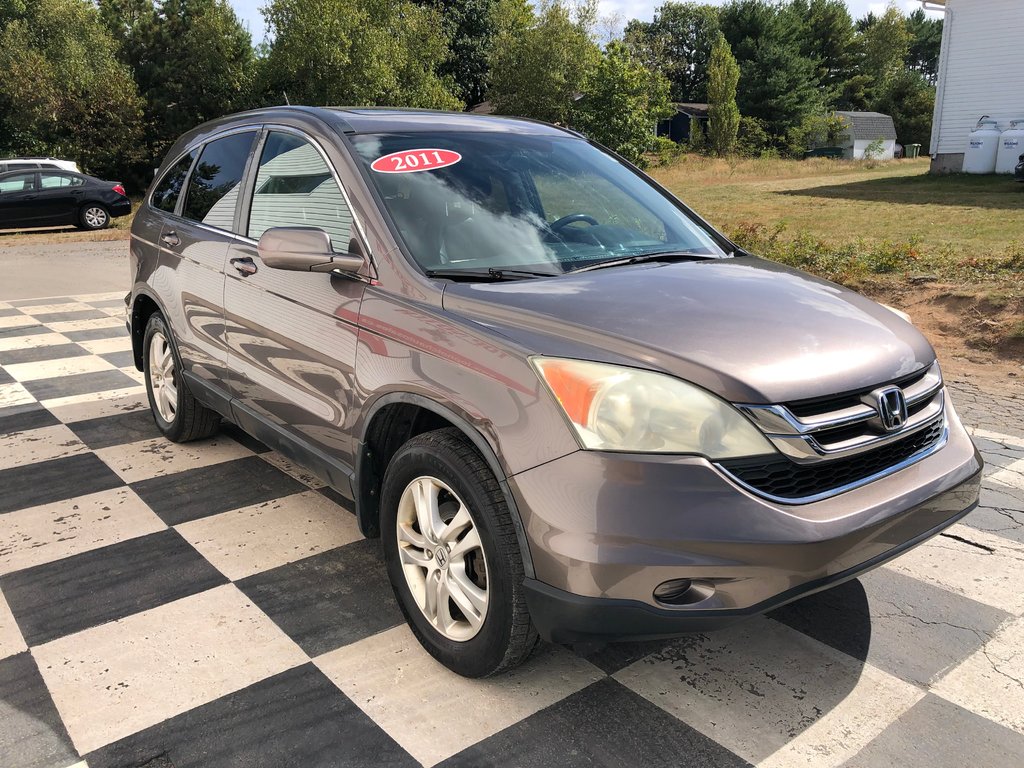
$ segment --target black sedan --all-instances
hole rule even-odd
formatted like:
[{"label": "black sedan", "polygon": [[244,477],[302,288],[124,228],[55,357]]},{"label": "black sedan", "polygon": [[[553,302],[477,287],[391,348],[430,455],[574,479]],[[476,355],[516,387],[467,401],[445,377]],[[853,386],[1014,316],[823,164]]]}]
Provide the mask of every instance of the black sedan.
[{"label": "black sedan", "polygon": [[103,180],[77,173],[58,170],[19,170],[0,174],[0,230],[4,229],[74,225],[82,229],[93,230],[107,228],[112,218],[130,215],[131,204],[121,183]]},{"label": "black sedan", "polygon": [[1024,182],[1024,153],[1019,158],[1019,162],[1015,168],[1015,176],[1016,180],[1020,182]]}]

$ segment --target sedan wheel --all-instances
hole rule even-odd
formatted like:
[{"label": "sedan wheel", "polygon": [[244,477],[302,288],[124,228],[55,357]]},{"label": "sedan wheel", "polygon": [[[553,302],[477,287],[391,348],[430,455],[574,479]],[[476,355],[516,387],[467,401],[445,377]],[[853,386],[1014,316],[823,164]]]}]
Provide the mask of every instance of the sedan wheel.
[{"label": "sedan wheel", "polygon": [[87,229],[101,229],[106,227],[109,222],[109,215],[104,207],[99,205],[88,205],[82,212],[82,222]]},{"label": "sedan wheel", "polygon": [[411,594],[431,626],[447,639],[462,642],[475,637],[485,620],[488,606],[487,565],[480,537],[469,508],[448,485],[434,477],[425,476],[414,479],[406,488],[400,500],[396,530],[403,572]]}]

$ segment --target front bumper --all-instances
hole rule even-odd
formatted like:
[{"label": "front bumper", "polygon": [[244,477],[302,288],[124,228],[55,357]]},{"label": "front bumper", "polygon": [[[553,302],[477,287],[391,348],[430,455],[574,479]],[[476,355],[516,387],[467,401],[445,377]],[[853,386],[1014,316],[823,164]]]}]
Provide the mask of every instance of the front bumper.
[{"label": "front bumper", "polygon": [[[558,642],[652,638],[719,627],[848,580],[895,557],[956,522],[977,504],[983,462],[950,406],[948,443],[942,449],[905,469],[860,488],[811,504],[786,506],[766,500],[736,486],[704,459],[613,454],[581,451],[512,477],[511,484],[530,546],[536,576],[524,584],[532,617],[542,637]],[[703,585],[686,605],[665,605],[654,598],[654,589],[663,582],[682,578]]]}]

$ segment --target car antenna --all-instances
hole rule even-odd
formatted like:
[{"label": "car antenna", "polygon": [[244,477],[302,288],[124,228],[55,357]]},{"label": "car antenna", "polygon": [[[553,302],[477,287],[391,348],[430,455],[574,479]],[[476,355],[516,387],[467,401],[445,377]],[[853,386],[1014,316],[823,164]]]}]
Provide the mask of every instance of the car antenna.
[{"label": "car antenna", "polygon": [[282,93],[286,105],[290,106],[290,102],[288,98],[286,91],[282,91]]}]

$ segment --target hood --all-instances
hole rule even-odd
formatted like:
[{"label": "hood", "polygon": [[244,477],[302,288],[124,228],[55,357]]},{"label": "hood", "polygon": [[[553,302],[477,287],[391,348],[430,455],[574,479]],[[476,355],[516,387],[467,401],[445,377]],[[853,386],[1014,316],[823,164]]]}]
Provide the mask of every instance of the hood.
[{"label": "hood", "polygon": [[733,402],[773,403],[826,396],[871,387],[907,375],[935,361],[934,351],[924,337],[910,324],[882,306],[854,292],[781,265],[751,256],[693,262],[647,264],[612,268],[555,278],[492,283],[456,283],[445,286],[444,309],[488,326],[536,354],[574,357],[662,370],[699,385]]}]

